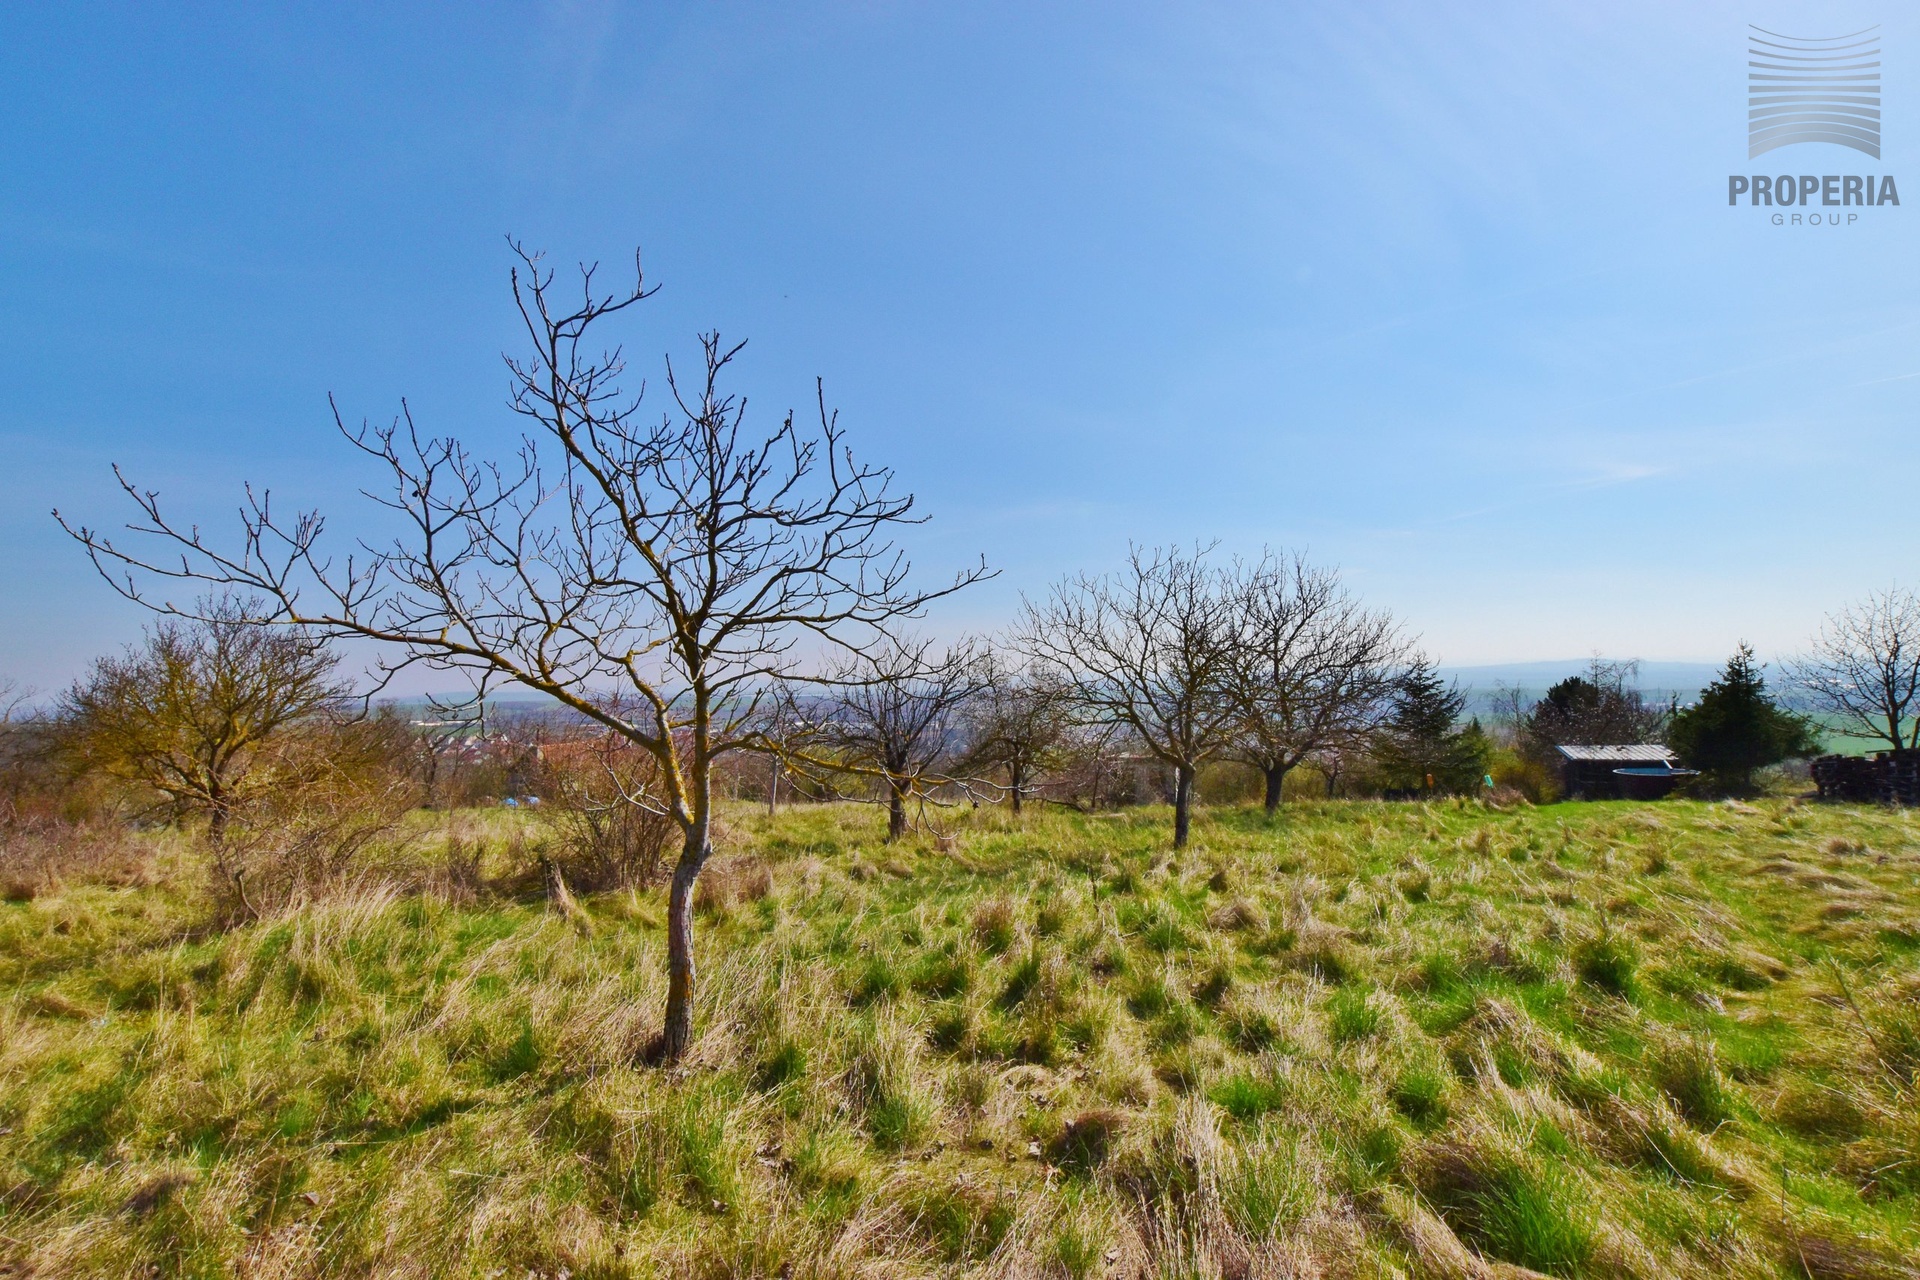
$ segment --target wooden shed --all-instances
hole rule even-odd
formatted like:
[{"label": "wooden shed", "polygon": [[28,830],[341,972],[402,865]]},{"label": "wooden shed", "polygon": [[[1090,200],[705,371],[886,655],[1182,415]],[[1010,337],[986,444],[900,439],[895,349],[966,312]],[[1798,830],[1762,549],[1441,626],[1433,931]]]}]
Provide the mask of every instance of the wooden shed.
[{"label": "wooden shed", "polygon": [[1561,757],[1563,795],[1568,798],[1600,799],[1621,798],[1624,794],[1621,778],[1613,771],[1624,768],[1677,768],[1678,756],[1665,746],[1653,744],[1631,744],[1627,745],[1560,745],[1555,748]]}]

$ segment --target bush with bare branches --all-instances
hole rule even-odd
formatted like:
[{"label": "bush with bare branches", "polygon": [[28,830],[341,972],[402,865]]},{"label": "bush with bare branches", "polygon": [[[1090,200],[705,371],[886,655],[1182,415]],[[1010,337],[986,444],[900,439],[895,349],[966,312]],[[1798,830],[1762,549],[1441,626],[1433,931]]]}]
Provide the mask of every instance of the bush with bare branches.
[{"label": "bush with bare branches", "polygon": [[635,888],[661,882],[678,828],[663,802],[656,759],[617,734],[602,733],[540,745],[534,779],[543,809],[555,826],[556,843],[546,856],[573,889],[588,891]]},{"label": "bush with bare branches", "polygon": [[154,850],[117,821],[88,820],[72,821],[47,813],[18,814],[0,800],[0,901],[27,901],[75,884],[91,883],[124,886],[150,883],[155,877]]},{"label": "bush with bare branches", "polygon": [[283,741],[275,754],[270,777],[279,785],[262,785],[230,813],[220,838],[209,842],[210,891],[217,917],[228,923],[257,919],[373,880],[394,876],[409,839],[402,822],[419,797],[416,784],[404,769],[393,767],[387,726],[372,720],[310,726]]}]

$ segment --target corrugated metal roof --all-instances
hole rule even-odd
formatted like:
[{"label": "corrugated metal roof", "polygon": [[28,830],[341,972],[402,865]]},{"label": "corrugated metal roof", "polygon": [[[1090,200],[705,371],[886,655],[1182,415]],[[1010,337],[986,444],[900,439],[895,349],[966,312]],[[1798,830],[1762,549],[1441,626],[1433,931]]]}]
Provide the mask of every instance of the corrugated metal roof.
[{"label": "corrugated metal roof", "polygon": [[1556,748],[1567,760],[1616,763],[1629,762],[1662,763],[1675,758],[1675,754],[1664,746],[1647,744],[1629,745],[1560,745]]}]

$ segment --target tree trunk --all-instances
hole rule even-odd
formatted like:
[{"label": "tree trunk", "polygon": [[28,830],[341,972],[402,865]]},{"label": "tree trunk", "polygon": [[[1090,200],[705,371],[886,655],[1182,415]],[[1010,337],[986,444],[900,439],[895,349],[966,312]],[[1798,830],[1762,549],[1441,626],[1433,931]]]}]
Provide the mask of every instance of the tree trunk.
[{"label": "tree trunk", "polygon": [[1022,811],[1023,793],[1025,772],[1019,765],[1009,765],[1011,812],[1017,816]]},{"label": "tree trunk", "polygon": [[1265,786],[1264,806],[1266,814],[1271,816],[1276,813],[1280,805],[1284,780],[1290,769],[1289,765],[1282,764],[1277,766],[1264,768]]},{"label": "tree trunk", "polygon": [[1184,848],[1188,842],[1190,826],[1190,812],[1194,774],[1191,765],[1177,766],[1174,803],[1175,815],[1174,845],[1176,849]]},{"label": "tree trunk", "polygon": [[906,834],[907,822],[905,804],[905,793],[899,785],[889,779],[888,816],[888,833],[886,839],[888,843],[893,843]]},{"label": "tree trunk", "polygon": [[664,1026],[657,1059],[663,1064],[672,1063],[685,1053],[691,1039],[691,1013],[695,976],[693,952],[693,901],[696,882],[711,853],[708,822],[703,818],[688,832],[671,881],[668,920],[669,983]]},{"label": "tree trunk", "polygon": [[776,755],[771,761],[768,800],[768,812],[770,817],[777,816],[778,794],[783,771],[783,761]]}]

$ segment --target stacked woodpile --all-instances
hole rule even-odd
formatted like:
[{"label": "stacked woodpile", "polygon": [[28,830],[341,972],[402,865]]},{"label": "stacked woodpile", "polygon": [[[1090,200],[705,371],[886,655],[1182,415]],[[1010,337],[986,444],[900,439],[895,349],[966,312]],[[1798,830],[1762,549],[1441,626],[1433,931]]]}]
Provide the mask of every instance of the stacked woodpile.
[{"label": "stacked woodpile", "polygon": [[1876,753],[1870,757],[1824,756],[1812,761],[1811,773],[1821,800],[1867,803],[1882,803],[1909,806],[1920,805],[1920,750],[1899,750]]}]

